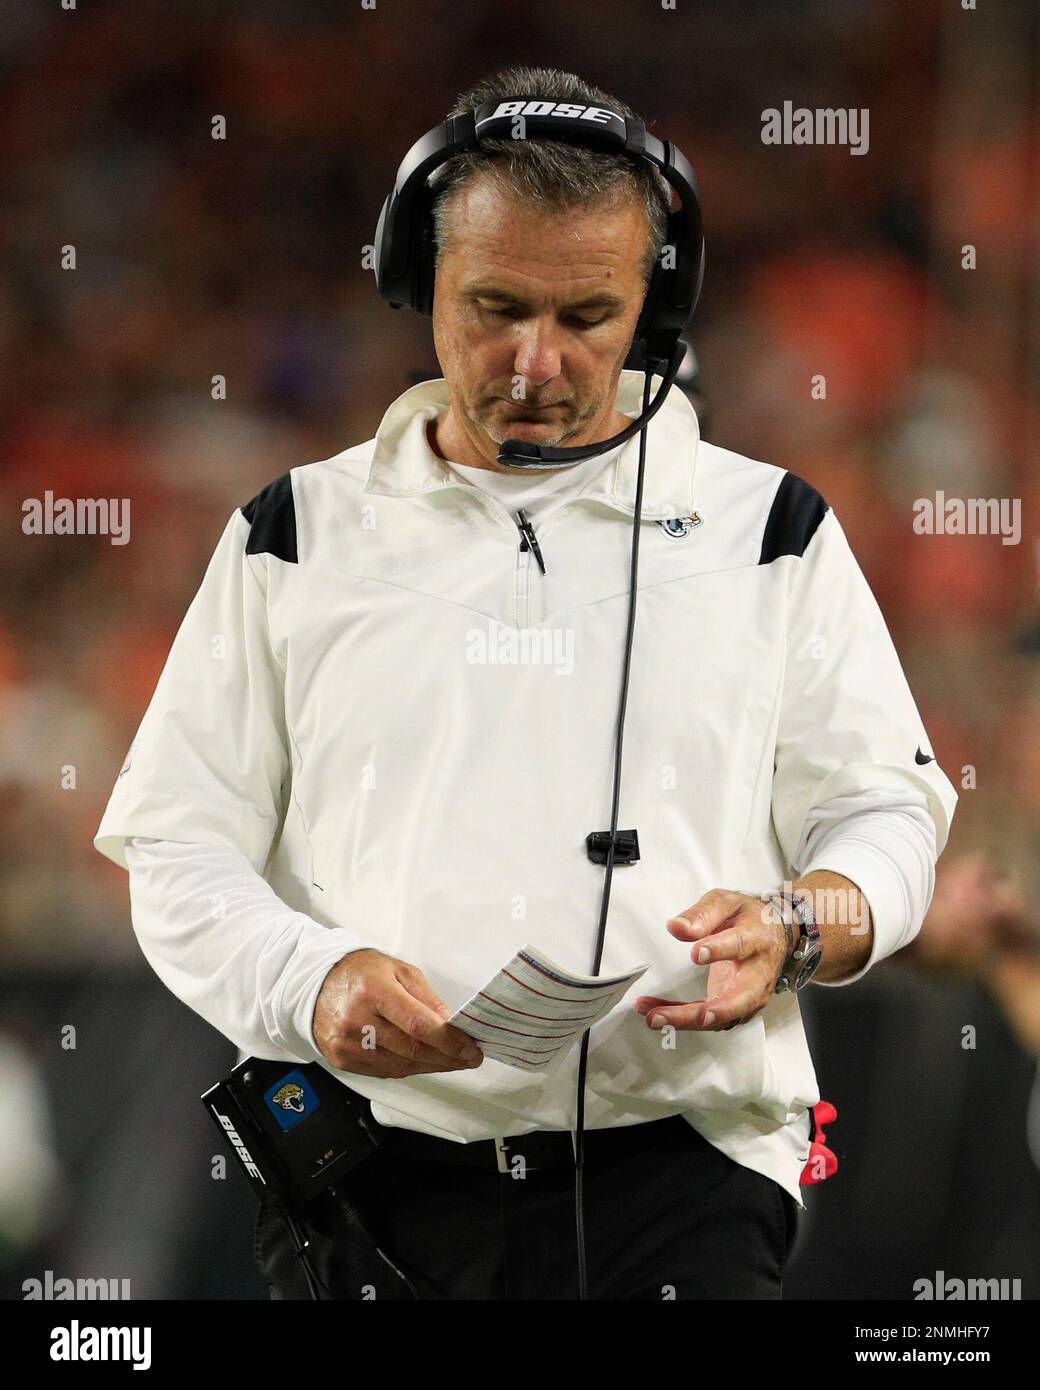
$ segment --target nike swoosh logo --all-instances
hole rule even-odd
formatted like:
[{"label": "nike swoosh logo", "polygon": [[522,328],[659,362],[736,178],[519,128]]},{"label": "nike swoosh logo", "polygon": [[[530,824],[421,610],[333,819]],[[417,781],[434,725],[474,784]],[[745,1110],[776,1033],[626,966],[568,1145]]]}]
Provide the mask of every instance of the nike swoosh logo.
[{"label": "nike swoosh logo", "polygon": [[916,764],[923,765],[935,760],[933,755],[924,755],[919,746],[915,755]]}]

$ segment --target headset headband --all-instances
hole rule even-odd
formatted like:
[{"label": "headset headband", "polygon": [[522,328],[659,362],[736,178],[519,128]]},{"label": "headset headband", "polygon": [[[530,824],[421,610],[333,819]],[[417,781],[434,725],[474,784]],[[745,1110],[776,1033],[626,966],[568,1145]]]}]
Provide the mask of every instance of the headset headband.
[{"label": "headset headband", "polygon": [[526,96],[484,103],[475,110],[446,120],[416,141],[400,164],[393,189],[380,212],[375,235],[374,255],[377,289],[393,308],[408,306],[427,315],[432,312],[435,250],[432,209],[436,191],[427,181],[441,165],[458,153],[476,147],[485,139],[553,139],[588,145],[649,163],[677,193],[681,208],[668,214],[665,248],[671,255],[656,260],[624,367],[639,370],[671,359],[682,331],[695,309],[703,281],[705,253],[700,203],[694,171],[679,148],[646,132],[643,122],[598,106]]}]

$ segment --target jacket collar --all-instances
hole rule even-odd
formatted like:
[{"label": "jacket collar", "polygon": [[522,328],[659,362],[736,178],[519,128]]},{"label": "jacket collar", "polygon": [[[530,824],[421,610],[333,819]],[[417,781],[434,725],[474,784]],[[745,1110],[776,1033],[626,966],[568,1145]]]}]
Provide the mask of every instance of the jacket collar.
[{"label": "jacket collar", "polygon": [[[469,487],[432,451],[425,433],[426,423],[449,407],[447,381],[438,377],[410,387],[389,406],[376,433],[370,468],[364,488],[365,493],[402,497],[415,496],[447,487]],[[641,515],[646,518],[663,519],[688,516],[693,511],[693,487],[699,431],[696,413],[682,389],[673,383],[666,400],[648,426]],[[639,433],[612,452],[612,461],[578,493],[579,497],[600,501],[631,516],[634,511],[640,439]],[[616,408],[634,419],[640,412],[645,376],[641,371],[622,370],[616,396]],[[659,376],[651,382],[651,400],[660,384]]]}]

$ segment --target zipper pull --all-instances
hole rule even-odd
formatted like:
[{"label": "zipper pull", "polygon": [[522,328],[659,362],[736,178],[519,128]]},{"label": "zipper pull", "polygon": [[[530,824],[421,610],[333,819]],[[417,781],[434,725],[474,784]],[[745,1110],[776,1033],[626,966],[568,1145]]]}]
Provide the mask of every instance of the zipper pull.
[{"label": "zipper pull", "polygon": [[517,511],[518,523],[522,538],[520,545],[521,553],[529,548],[533,551],[542,574],[546,574],[546,567],[532,527],[523,510]]}]

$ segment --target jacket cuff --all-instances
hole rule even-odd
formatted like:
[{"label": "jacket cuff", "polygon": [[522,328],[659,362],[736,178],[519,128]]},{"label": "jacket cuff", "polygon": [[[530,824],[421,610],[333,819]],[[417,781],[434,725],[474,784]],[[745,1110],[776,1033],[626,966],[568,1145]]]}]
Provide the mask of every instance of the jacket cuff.
[{"label": "jacket cuff", "polygon": [[827,871],[843,875],[859,888],[870,909],[873,932],[872,946],[866,963],[855,972],[839,980],[822,980],[817,977],[812,983],[824,986],[845,986],[862,978],[873,965],[900,949],[913,938],[919,925],[914,923],[904,875],[885,853],[870,845],[848,841],[824,848],[798,875],[800,879],[815,871]]},{"label": "jacket cuff", "polygon": [[326,1065],[330,1065],[315,1041],[312,1029],[313,1013],[320,990],[330,969],[349,953],[358,949],[377,948],[347,928],[326,928],[311,919],[310,928],[301,937],[272,1004],[273,1021],[271,1025],[273,1040],[294,1054]]}]

